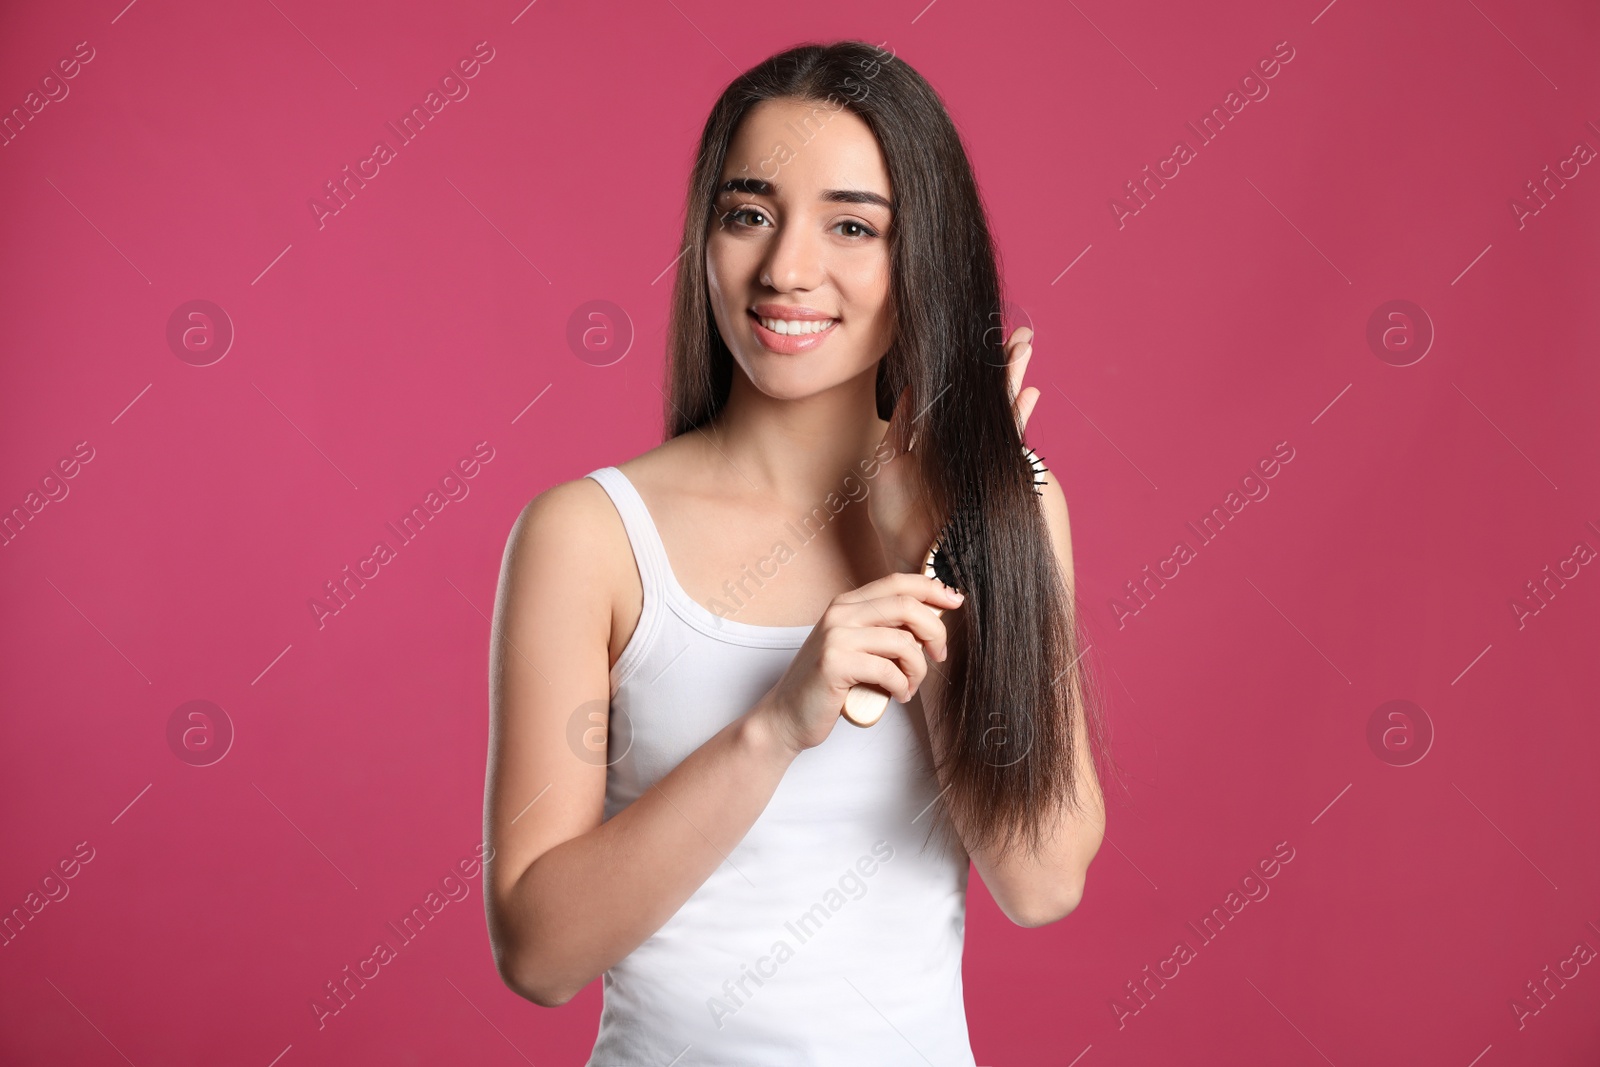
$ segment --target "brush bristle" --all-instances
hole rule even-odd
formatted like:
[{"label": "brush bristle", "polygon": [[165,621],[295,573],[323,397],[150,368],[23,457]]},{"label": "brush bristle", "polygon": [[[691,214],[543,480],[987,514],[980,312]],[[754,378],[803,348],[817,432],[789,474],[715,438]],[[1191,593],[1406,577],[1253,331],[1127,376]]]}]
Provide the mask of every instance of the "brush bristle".
[{"label": "brush bristle", "polygon": [[934,574],[941,582],[964,593],[972,590],[970,567],[963,566],[962,560],[971,558],[971,550],[975,542],[975,523],[980,520],[976,509],[970,506],[961,506],[956,509],[941,531],[937,540],[933,563]]},{"label": "brush bristle", "polygon": [[1032,469],[1032,481],[1036,495],[1042,495],[1045,482],[1044,476],[1048,470],[1043,461],[1042,456],[1031,447],[1025,450],[1025,455],[1029,462]]}]

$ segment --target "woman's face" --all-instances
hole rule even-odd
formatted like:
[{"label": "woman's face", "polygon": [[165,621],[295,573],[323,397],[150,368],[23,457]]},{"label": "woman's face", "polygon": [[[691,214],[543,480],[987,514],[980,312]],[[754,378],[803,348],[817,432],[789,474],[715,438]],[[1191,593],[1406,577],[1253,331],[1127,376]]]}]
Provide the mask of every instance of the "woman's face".
[{"label": "woman's face", "polygon": [[[889,228],[893,219],[891,188],[881,150],[869,127],[851,111],[790,99],[764,100],[747,114],[731,143],[716,190],[706,251],[709,294],[718,329],[739,366],[762,393],[785,400],[807,397],[854,379],[875,367],[891,343]],[[823,325],[821,333],[798,332]]]}]

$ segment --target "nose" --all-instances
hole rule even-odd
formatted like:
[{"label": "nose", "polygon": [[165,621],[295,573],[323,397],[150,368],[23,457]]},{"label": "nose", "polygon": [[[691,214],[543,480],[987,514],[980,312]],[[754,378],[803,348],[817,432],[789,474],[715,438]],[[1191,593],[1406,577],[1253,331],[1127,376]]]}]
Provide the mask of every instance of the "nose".
[{"label": "nose", "polygon": [[783,224],[772,238],[762,264],[762,282],[777,291],[810,290],[819,286],[822,276],[822,253],[820,238],[809,226],[802,224]]}]

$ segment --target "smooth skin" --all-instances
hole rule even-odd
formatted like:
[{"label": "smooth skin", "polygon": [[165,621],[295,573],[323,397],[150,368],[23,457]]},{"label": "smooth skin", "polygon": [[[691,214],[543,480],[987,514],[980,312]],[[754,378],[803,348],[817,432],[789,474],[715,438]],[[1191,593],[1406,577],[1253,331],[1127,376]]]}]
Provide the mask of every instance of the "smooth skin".
[{"label": "smooth skin", "polygon": [[[522,510],[508,538],[497,593],[490,670],[491,733],[485,807],[488,923],[498,971],[508,987],[541,1006],[561,1006],[663,926],[746,836],[799,751],[823,743],[838,723],[845,694],[858,682],[871,682],[909,702],[947,649],[946,625],[935,612],[960,606],[947,588],[919,572],[931,536],[897,500],[912,499],[900,473],[912,465],[889,463],[863,502],[851,502],[731,616],[759,626],[816,625],[782,677],[757,703],[694,751],[635,802],[602,823],[606,776],[603,756],[584,759],[568,745],[571,724],[604,727],[611,669],[641,618],[643,590],[625,529],[606,492],[589,478],[574,479],[542,493]],[[768,557],[785,528],[843,490],[845,476],[878,449],[890,424],[876,417],[874,375],[894,333],[888,308],[890,207],[829,198],[825,190],[867,191],[893,201],[884,160],[870,129],[847,110],[831,114],[814,137],[775,167],[772,150],[814,113],[812,103],[765,101],[745,119],[725,161],[722,180],[758,175],[776,184],[764,193],[719,193],[706,253],[713,314],[737,364],[728,402],[714,422],[619,465],[638,489],[660,531],[675,576],[693,599],[713,610],[744,567]],[[1080,845],[1032,866],[1032,881],[1012,880],[999,865],[973,857],[1004,911],[1022,925],[1039,925],[1065,915],[1081,890]],[[799,354],[776,354],[759,343],[747,308],[759,302],[809,306],[841,320],[821,347]],[[1007,344],[1020,425],[1025,423],[1040,391],[1019,389],[1031,348],[1021,330]],[[920,700],[912,719],[927,743]],[[1037,889],[1043,876],[1066,891]]]}]

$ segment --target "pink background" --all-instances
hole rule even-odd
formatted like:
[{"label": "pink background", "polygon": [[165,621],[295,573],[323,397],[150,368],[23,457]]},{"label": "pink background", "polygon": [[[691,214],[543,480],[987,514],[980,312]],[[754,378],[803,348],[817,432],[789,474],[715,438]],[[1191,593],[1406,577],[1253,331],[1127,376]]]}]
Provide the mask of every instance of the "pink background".
[{"label": "pink background", "polygon": [[[658,444],[665,313],[690,155],[710,104],[735,73],[797,41],[858,37],[893,49],[933,82],[969,140],[1016,304],[1038,330],[1029,381],[1045,390],[1028,434],[1068,490],[1081,594],[1127,786],[1110,783],[1109,829],[1078,912],[1046,929],[1012,927],[973,878],[964,977],[979,1064],[1593,1064],[1600,1055],[1600,965],[1561,962],[1600,944],[1595,700],[1600,567],[1575,561],[1535,615],[1511,608],[1527,584],[1600,539],[1595,421],[1600,163],[1586,164],[1520,225],[1510,201],[1582,143],[1600,149],[1599,8],[1575,2],[1111,4],[810,4],[801,9],[725,3],[213,4],[12,4],[0,24],[0,108],[16,108],[81,40],[95,55],[0,153],[5,194],[0,509],[19,507],[80,441],[94,454],[0,550],[4,645],[0,909],[17,909],[82,841],[93,856],[0,952],[0,1059],[9,1064],[581,1063],[595,1037],[600,983],[557,1011],[519,1000],[494,974],[477,878],[319,1031],[311,1001],[474,851],[481,834],[489,615],[508,526],[534,494]],[[426,529],[320,629],[307,603],[481,442],[494,454]],[[456,100],[320,228],[308,204],[482,40],[494,53]],[[217,304],[237,335],[221,360],[196,367],[168,344],[168,320],[191,299]],[[218,705],[235,736],[221,761],[194,767],[167,737],[175,710],[193,699]],[[1367,322],[1389,300],[1418,304],[1437,334],[1423,358],[1379,359]],[[1295,55],[1210,145],[1188,130],[1283,40]],[[1205,546],[1188,530],[1282,441],[1295,457]],[[1211,944],[1190,930],[1282,841],[1294,856]],[[1198,155],[1119,228],[1110,200],[1182,137]],[[623,358],[569,348],[568,321],[591,299],[622,308]],[[1129,618],[1111,604],[1183,538],[1197,555]],[[1141,1003],[1127,989],[1183,938],[1196,955]],[[1392,699],[1421,709],[1375,745],[1368,723]]]}]

